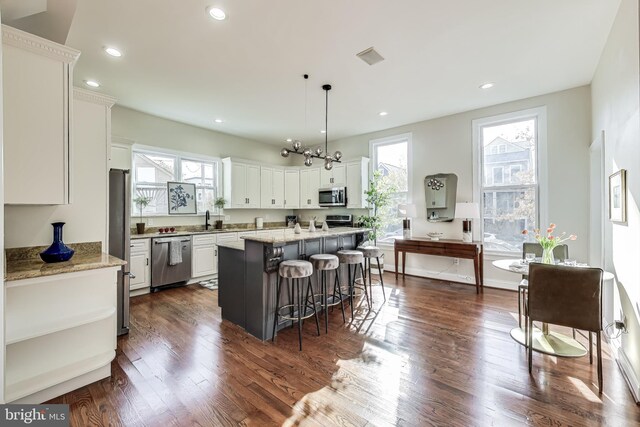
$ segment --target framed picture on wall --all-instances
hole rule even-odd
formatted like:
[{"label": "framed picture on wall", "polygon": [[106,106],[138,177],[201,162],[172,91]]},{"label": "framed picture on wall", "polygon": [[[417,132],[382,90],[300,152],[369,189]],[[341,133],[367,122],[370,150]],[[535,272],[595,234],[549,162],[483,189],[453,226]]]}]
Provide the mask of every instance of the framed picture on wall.
[{"label": "framed picture on wall", "polygon": [[183,214],[197,214],[196,197],[196,188],[195,184],[176,182],[167,182],[168,206],[168,212],[170,215]]},{"label": "framed picture on wall", "polygon": [[619,223],[626,223],[627,219],[626,218],[627,203],[626,198],[627,187],[626,182],[626,169],[621,169],[609,176],[609,217],[612,222]]}]

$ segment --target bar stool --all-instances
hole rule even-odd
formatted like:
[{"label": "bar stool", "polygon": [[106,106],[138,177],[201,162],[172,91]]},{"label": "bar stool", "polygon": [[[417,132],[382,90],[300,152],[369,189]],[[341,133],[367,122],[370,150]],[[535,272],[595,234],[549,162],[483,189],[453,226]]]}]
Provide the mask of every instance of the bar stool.
[{"label": "bar stool", "polygon": [[[382,251],[378,247],[374,246],[362,246],[357,249],[363,253],[366,274],[367,274],[369,285],[369,293],[373,298],[372,289],[372,282],[371,263],[371,259],[374,258],[376,259],[378,268],[379,282],[381,284],[384,298],[384,301],[386,301],[386,294],[384,288],[383,277],[381,268],[380,263],[380,256],[382,255]],[[364,285],[364,278],[363,283]]]},{"label": "bar stool", "polygon": [[[326,254],[315,254],[310,257],[310,260],[316,272],[318,272],[317,281],[322,292],[322,306],[324,311],[325,323],[325,333],[328,333],[328,307],[340,304],[343,318],[343,322],[346,322],[343,299],[342,298],[342,291],[340,287],[338,266],[339,268],[339,260],[336,255]],[[335,271],[335,276],[333,292],[330,303],[327,290],[327,271]]]},{"label": "bar stool", "polygon": [[[362,280],[364,285],[363,288],[369,309],[371,306],[366,287],[364,284],[364,273],[363,262],[364,258],[362,252],[355,250],[339,250],[337,254],[340,264],[344,264],[347,265],[348,273],[348,288],[352,319],[354,316],[353,300],[355,295],[356,283],[356,278],[359,265]],[[352,265],[353,267],[353,276],[352,277]]]},{"label": "bar stool", "polygon": [[[275,340],[277,324],[279,318],[298,322],[299,346],[301,352],[302,349],[302,320],[315,315],[318,337],[320,334],[319,321],[313,298],[313,291],[311,283],[311,277],[313,273],[313,267],[310,262],[302,260],[288,260],[280,263],[276,290],[277,294],[276,308],[274,318],[272,341]],[[286,279],[290,287],[290,299],[289,304],[280,306],[280,297],[283,279]],[[307,277],[307,283],[304,300],[303,300],[301,282]],[[282,314],[280,310],[290,308],[290,315],[288,316]],[[312,311],[312,314],[307,314],[309,307]],[[311,302],[308,301],[311,294]]]}]

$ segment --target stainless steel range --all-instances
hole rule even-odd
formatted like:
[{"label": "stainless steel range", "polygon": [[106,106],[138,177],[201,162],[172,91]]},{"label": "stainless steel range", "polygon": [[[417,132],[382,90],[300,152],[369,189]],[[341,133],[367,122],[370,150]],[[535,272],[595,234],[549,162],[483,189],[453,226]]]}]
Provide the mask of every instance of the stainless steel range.
[{"label": "stainless steel range", "polygon": [[353,216],[350,214],[345,214],[343,215],[326,215],[326,221],[327,225],[331,228],[344,227],[353,227]]}]

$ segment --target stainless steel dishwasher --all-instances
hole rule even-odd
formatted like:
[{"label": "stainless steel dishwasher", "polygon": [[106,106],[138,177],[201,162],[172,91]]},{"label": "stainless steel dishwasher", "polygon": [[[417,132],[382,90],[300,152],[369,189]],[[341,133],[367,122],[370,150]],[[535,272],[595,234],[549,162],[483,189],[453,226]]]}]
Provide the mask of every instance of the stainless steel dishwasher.
[{"label": "stainless steel dishwasher", "polygon": [[[151,284],[151,291],[155,291],[162,286],[187,282],[191,277],[191,236],[175,236],[177,237],[156,238],[152,239],[151,255],[152,259]],[[182,258],[182,262],[175,265],[169,265],[170,255],[170,241],[176,241],[180,246]]]}]

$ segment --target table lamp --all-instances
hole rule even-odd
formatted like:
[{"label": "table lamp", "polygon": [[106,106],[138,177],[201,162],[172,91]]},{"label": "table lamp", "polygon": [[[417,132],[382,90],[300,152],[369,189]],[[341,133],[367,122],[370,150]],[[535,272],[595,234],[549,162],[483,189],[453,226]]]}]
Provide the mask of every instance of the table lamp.
[{"label": "table lamp", "polygon": [[417,217],[417,210],[415,204],[398,204],[398,216],[403,218],[403,239],[409,239],[412,237],[411,224],[411,217]]},{"label": "table lamp", "polygon": [[471,219],[476,219],[480,218],[479,204],[471,202],[467,202],[463,203],[456,203],[455,214],[455,218],[459,218],[463,219],[463,242],[472,242],[472,229],[471,225],[472,223]]}]

